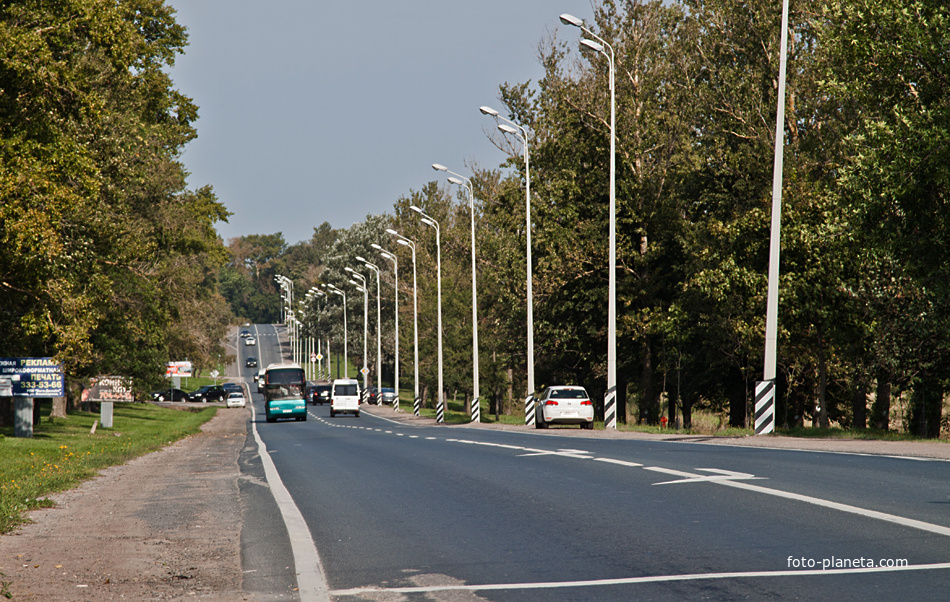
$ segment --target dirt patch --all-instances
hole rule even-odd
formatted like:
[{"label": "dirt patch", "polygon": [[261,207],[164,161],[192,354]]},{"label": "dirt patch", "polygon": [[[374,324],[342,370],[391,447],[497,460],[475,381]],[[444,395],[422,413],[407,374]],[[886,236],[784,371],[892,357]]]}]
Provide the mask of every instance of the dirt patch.
[{"label": "dirt patch", "polygon": [[219,410],[217,416],[203,426],[201,432],[156,452],[107,470],[73,490],[52,497],[57,507],[30,513],[33,523],[0,538],[0,581],[8,582],[7,590],[17,600],[107,600],[124,598],[146,600],[188,599],[247,600],[242,588],[240,537],[243,519],[238,487],[238,457],[244,443],[249,409]]}]

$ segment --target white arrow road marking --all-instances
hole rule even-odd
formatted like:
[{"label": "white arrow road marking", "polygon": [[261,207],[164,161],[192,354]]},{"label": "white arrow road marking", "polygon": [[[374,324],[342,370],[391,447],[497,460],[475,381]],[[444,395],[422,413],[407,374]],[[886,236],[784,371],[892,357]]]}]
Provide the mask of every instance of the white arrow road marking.
[{"label": "white arrow road marking", "polygon": [[[697,482],[707,482],[733,480],[746,480],[761,479],[764,477],[757,477],[752,474],[712,468],[697,468],[696,470],[707,472],[717,473],[711,476],[697,475],[677,480],[655,483],[652,485],[660,485],[675,484]],[[645,470],[653,470],[655,467],[649,467]],[[655,470],[658,472],[669,472],[665,470]],[[679,473],[684,475],[690,473]]]}]

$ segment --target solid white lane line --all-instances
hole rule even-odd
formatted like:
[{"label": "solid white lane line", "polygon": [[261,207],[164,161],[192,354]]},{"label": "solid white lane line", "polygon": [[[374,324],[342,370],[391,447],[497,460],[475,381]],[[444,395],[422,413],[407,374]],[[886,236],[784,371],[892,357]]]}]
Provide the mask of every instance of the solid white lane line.
[{"label": "solid white lane line", "polygon": [[290,538],[295,567],[299,597],[304,602],[329,600],[328,588],[323,568],[309,528],[295,503],[281,480],[278,472],[256,427],[256,411],[252,403],[252,428],[265,473],[265,477],[277,504]]},{"label": "solid white lane line", "polygon": [[857,574],[930,570],[950,570],[950,562],[937,564],[913,565],[898,567],[883,567],[848,569],[818,569],[771,571],[714,573],[655,576],[579,581],[526,583],[467,585],[445,585],[393,588],[365,587],[330,591],[332,596],[349,596],[374,593],[399,594],[427,593],[447,591],[487,591],[510,590],[554,589],[609,586],[682,581],[696,581],[722,579],[738,579]]},{"label": "solid white lane line", "polygon": [[823,507],[866,517],[945,536],[950,536],[950,527],[933,524],[894,515],[812,497],[764,487],[741,481],[718,480],[713,482],[717,484],[807,503]]}]

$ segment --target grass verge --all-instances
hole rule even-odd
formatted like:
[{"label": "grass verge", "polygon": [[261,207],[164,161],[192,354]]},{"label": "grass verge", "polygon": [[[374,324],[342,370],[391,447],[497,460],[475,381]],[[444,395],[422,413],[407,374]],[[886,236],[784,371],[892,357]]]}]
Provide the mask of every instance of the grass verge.
[{"label": "grass verge", "polygon": [[70,413],[68,418],[50,421],[47,414],[34,429],[34,438],[13,438],[12,428],[0,429],[0,533],[5,533],[26,522],[23,512],[55,505],[45,496],[69,489],[94,476],[102,469],[124,463],[131,459],[157,450],[179,439],[199,431],[201,425],[215,415],[217,408],[205,408],[196,412],[162,408],[149,404],[118,404],[114,406],[113,429],[98,428],[95,434],[90,433],[93,424],[99,417],[98,413],[78,412]]}]

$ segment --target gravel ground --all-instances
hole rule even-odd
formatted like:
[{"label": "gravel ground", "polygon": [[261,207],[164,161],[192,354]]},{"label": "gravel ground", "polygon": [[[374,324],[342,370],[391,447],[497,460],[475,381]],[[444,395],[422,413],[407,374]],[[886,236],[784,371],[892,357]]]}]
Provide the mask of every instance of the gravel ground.
[{"label": "gravel ground", "polygon": [[[239,493],[240,470],[237,461],[245,440],[250,409],[222,410],[197,433],[162,450],[109,469],[75,489],[52,497],[57,507],[30,513],[33,523],[0,538],[0,580],[5,584],[0,593],[12,594],[14,600],[251,600],[260,598],[243,591],[240,539],[245,516]],[[776,436],[754,437],[719,437],[584,430],[569,427],[530,432],[542,437],[562,436],[673,441],[950,459],[950,444],[943,442],[906,442],[829,439],[804,439]],[[434,421],[384,407],[364,406],[363,411],[403,423],[430,424]],[[443,428],[525,430],[517,425],[479,424]]]}]

